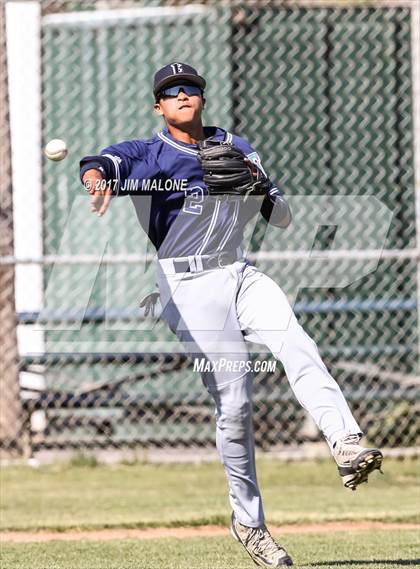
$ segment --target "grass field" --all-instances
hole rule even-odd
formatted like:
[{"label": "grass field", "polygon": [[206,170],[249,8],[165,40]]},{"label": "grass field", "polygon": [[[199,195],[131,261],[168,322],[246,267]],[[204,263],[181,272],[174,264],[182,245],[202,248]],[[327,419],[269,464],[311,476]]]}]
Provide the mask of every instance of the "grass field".
[{"label": "grass field", "polygon": [[[2,569],[184,569],[250,569],[255,566],[240,545],[228,538],[195,538],[187,540],[172,539],[136,541],[132,540],[101,542],[74,542],[70,543],[54,542],[39,544],[2,545]],[[282,541],[293,556],[296,565],[325,568],[334,567],[358,569],[399,569],[403,566],[420,566],[418,533],[413,531],[380,531],[366,535],[360,532],[286,536]]]},{"label": "grass field", "polygon": [[[64,531],[68,529],[170,527],[214,524],[227,526],[230,513],[223,470],[220,464],[201,465],[159,465],[143,464],[88,467],[69,465],[56,465],[35,470],[24,467],[11,467],[1,470],[1,527],[3,531]],[[268,523],[276,525],[311,522],[379,520],[385,522],[419,522],[420,495],[418,462],[412,460],[399,461],[388,459],[384,465],[385,474],[373,473],[370,483],[353,492],[343,489],[332,461],[290,463],[262,459],[258,462],[259,478],[265,503]],[[168,538],[147,540],[126,539],[122,540],[27,543],[23,544],[2,542],[1,569],[135,569],[215,569],[229,568],[238,569],[255,566],[242,548],[229,537],[196,537],[187,539]],[[284,535],[281,539],[299,566],[332,567],[396,568],[405,565],[420,566],[420,544],[418,530],[374,530]]]}]

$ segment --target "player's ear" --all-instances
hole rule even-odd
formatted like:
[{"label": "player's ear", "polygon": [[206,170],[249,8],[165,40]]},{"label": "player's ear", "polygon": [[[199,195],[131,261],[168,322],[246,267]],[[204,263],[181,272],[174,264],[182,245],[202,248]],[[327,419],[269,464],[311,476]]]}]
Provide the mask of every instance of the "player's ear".
[{"label": "player's ear", "polygon": [[157,101],[154,105],[154,109],[155,113],[161,116],[163,115],[163,111],[159,103]]},{"label": "player's ear", "polygon": [[203,96],[202,98],[202,106],[204,109],[206,102],[206,100]]}]

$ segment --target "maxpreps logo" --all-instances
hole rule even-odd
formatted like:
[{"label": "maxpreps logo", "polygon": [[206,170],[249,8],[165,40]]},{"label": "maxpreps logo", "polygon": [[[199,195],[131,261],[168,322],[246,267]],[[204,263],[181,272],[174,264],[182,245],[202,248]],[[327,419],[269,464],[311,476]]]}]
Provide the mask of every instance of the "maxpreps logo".
[{"label": "maxpreps logo", "polygon": [[276,372],[277,360],[257,360],[253,361],[249,360],[233,360],[222,357],[216,360],[212,360],[202,357],[204,358],[194,358],[193,369],[196,372],[202,373],[209,372],[213,373],[226,372],[236,372],[240,373],[251,372],[267,372],[271,373]]}]

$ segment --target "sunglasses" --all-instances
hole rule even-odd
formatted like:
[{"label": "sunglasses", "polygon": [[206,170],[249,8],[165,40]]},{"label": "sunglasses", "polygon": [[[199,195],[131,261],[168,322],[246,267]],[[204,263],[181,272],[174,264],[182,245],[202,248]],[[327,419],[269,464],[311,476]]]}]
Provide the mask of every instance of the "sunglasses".
[{"label": "sunglasses", "polygon": [[172,98],[177,97],[180,91],[183,91],[186,95],[191,96],[202,96],[202,91],[200,87],[193,85],[175,85],[177,86],[168,87],[161,90],[157,97],[157,100],[161,98]]}]

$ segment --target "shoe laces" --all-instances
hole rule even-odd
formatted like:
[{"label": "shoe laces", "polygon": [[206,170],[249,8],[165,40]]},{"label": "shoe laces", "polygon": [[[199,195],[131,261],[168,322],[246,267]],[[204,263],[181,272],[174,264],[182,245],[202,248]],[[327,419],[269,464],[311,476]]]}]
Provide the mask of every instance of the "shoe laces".
[{"label": "shoe laces", "polygon": [[339,442],[346,444],[358,444],[360,440],[360,435],[356,434],[351,434],[349,435],[348,435],[343,439]]},{"label": "shoe laces", "polygon": [[251,530],[246,540],[246,545],[259,553],[264,554],[275,554],[281,552],[285,552],[283,548],[276,543],[271,535],[265,526],[261,528],[250,528]]}]

